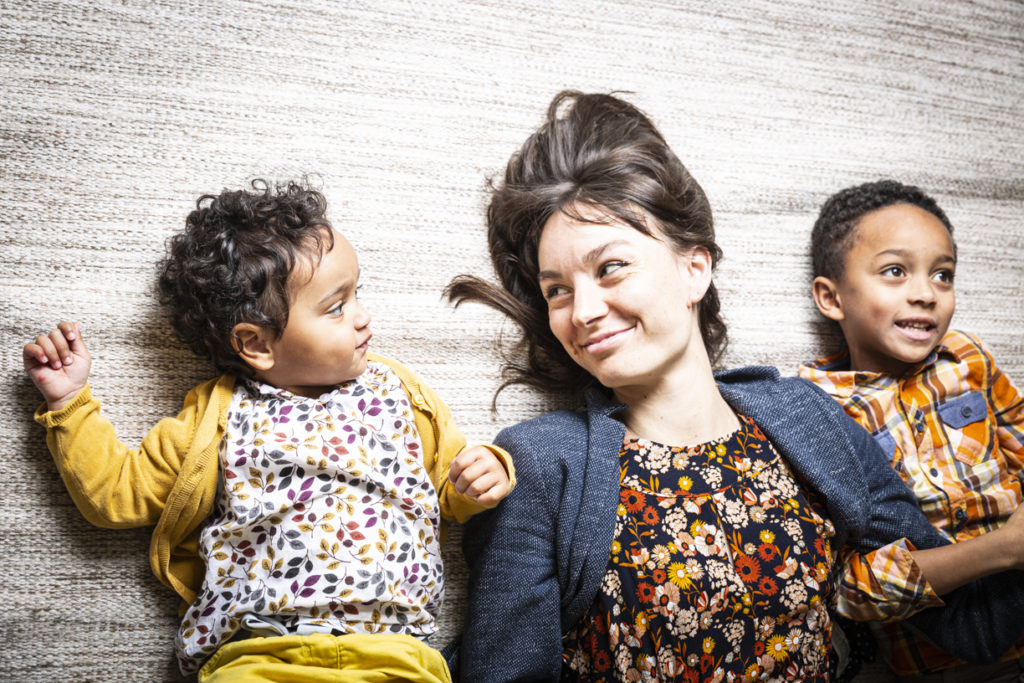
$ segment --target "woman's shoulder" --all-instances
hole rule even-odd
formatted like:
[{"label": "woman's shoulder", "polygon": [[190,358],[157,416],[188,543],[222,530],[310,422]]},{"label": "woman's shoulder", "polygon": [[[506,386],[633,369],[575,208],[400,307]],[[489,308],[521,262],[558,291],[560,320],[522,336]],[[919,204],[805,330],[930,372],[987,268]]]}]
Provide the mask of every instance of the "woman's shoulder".
[{"label": "woman's shoulder", "polygon": [[747,366],[715,372],[715,378],[721,391],[726,394],[741,396],[757,396],[790,394],[795,398],[799,396],[812,396],[825,395],[811,383],[804,379],[793,376],[783,377],[774,366]]},{"label": "woman's shoulder", "polygon": [[523,421],[502,429],[498,437],[499,441],[505,439],[518,442],[543,444],[547,439],[560,439],[585,434],[587,429],[587,418],[584,412],[562,409],[543,414]]}]

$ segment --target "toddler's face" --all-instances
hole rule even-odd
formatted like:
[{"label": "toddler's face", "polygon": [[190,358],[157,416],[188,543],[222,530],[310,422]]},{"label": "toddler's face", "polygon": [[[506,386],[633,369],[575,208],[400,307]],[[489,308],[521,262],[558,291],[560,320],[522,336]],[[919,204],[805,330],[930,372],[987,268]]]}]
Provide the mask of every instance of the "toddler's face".
[{"label": "toddler's face", "polygon": [[955,258],[952,240],[943,223],[931,213],[914,205],[900,203],[865,214],[855,228],[854,244],[846,256],[844,275],[836,286],[842,317],[839,322],[850,350],[851,369],[899,375],[928,356],[947,331],[955,308],[954,278]]},{"label": "toddler's face", "polygon": [[372,336],[369,326],[370,316],[357,300],[356,291],[359,269],[354,249],[340,233],[333,231],[334,246],[317,261],[315,257],[300,261],[290,275],[291,303],[287,324],[281,336],[270,343],[273,352],[274,366],[262,374],[262,380],[298,395],[317,397],[338,384],[359,376],[366,368],[368,344]]}]

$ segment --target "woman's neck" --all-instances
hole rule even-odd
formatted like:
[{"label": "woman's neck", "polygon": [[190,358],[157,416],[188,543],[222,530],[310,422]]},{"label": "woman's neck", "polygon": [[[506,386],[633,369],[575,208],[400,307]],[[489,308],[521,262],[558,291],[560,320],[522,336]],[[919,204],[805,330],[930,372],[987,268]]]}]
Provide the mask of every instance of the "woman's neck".
[{"label": "woman's neck", "polygon": [[706,369],[689,373],[684,381],[664,382],[654,387],[617,389],[615,394],[628,408],[618,416],[630,432],[636,436],[672,446],[694,445],[720,439],[739,429],[739,420],[719,392],[709,364]]}]

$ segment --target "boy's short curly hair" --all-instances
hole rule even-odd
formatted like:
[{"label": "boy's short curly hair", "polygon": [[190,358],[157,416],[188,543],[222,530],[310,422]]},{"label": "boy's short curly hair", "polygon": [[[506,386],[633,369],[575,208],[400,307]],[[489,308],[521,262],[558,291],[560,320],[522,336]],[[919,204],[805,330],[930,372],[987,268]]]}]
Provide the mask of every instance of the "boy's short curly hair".
[{"label": "boy's short curly hair", "polygon": [[176,335],[200,357],[210,358],[219,371],[240,376],[251,376],[251,368],[239,357],[233,344],[233,328],[242,321],[264,327],[279,337],[289,316],[289,276],[301,258],[314,258],[333,246],[333,232],[325,217],[326,201],[321,193],[295,181],[274,185],[260,178],[251,182],[252,190],[224,191],[217,195],[202,195],[187,218],[185,230],[169,238],[167,255],[158,266],[159,301],[166,306]]},{"label": "boy's short curly hair", "polygon": [[906,185],[893,180],[885,179],[843,189],[829,197],[823,205],[812,230],[811,241],[813,277],[823,276],[835,281],[843,276],[846,255],[852,246],[855,235],[855,227],[863,216],[873,211],[901,203],[914,205],[936,216],[947,229],[952,240],[953,228],[946,215],[933,199],[916,186]]}]

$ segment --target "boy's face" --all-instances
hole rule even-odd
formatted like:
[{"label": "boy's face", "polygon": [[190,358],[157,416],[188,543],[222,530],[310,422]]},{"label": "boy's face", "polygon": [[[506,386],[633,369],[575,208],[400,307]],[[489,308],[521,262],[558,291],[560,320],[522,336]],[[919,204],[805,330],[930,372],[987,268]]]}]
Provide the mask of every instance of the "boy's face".
[{"label": "boy's face", "polygon": [[299,261],[289,278],[291,301],[287,324],[279,338],[268,342],[273,355],[273,367],[257,374],[261,380],[299,395],[317,397],[338,384],[359,376],[366,368],[368,344],[372,335],[369,327],[370,315],[357,300],[356,293],[359,271],[356,255],[351,245],[342,235],[335,231],[333,249],[325,250],[318,262],[315,253],[309,258]]},{"label": "boy's face", "polygon": [[820,277],[834,288],[834,305],[830,314],[818,298],[817,279],[815,295],[822,312],[839,322],[850,351],[851,369],[901,375],[911,366],[925,359],[946,333],[955,308],[954,278],[955,258],[951,236],[941,221],[931,213],[914,205],[901,203],[873,211],[863,216],[856,227],[853,245],[846,256],[844,273],[837,284]]}]

